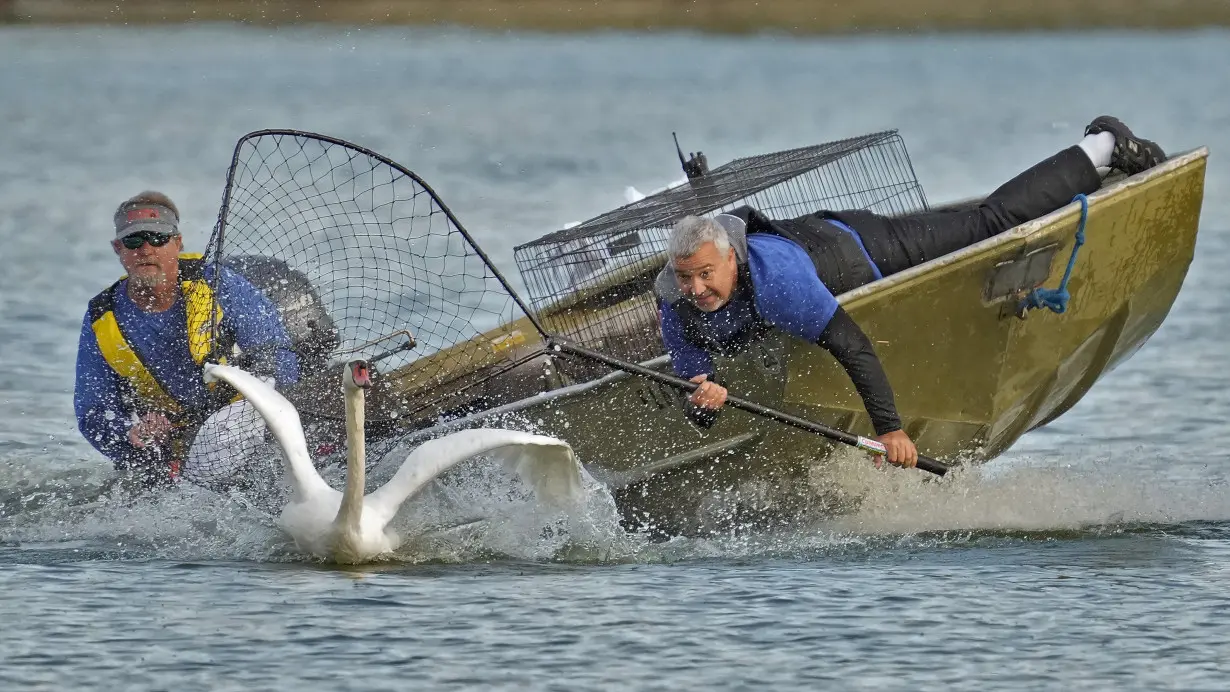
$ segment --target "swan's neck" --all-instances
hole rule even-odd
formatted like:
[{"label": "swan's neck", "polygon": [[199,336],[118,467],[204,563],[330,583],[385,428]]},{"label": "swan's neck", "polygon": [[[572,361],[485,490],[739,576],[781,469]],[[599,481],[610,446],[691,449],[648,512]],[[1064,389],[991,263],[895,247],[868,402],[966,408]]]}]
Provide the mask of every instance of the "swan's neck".
[{"label": "swan's neck", "polygon": [[345,530],[358,531],[362,512],[365,482],[364,390],[358,388],[352,389],[348,388],[345,395],[346,428],[347,442],[347,466],[346,483],[336,522]]}]

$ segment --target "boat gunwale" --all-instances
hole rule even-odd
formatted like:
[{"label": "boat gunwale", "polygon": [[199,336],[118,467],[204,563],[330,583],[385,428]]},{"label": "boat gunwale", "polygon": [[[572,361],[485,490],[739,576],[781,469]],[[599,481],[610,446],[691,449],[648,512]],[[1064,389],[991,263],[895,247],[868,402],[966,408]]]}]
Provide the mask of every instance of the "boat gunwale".
[{"label": "boat gunwale", "polygon": [[[976,256],[988,254],[1002,246],[1025,240],[1071,215],[1079,213],[1080,202],[1072,201],[1048,214],[1021,224],[1009,230],[924,263],[846,292],[837,297],[843,305],[864,299],[874,294],[900,287],[917,277],[945,267],[956,265]],[[1179,170],[1208,157],[1209,152],[1206,145],[1178,154],[1142,173],[1124,178],[1102,188],[1087,196],[1091,209],[1100,201],[1126,190],[1144,185],[1160,177]]]}]

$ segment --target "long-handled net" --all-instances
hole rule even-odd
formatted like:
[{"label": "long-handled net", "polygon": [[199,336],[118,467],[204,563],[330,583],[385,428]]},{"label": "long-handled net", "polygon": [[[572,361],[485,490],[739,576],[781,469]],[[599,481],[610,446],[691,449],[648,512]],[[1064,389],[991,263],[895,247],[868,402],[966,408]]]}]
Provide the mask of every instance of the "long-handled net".
[{"label": "long-handled net", "polygon": [[[482,405],[483,384],[517,367],[543,347],[510,290],[503,285],[486,257],[426,183],[409,170],[368,149],[323,135],[273,129],[247,134],[236,145],[218,221],[206,250],[207,267],[219,302],[228,303],[222,272],[235,271],[262,292],[277,309],[298,360],[299,380],[285,392],[297,409],[314,451],[326,456],[336,448],[344,418],[339,376],[344,361],[365,357],[380,374],[365,417],[373,430],[392,430],[406,420],[434,420],[449,411]],[[203,426],[194,446],[199,449],[231,450],[244,446],[253,426],[226,424]],[[218,355],[246,361],[227,344],[216,344]],[[197,475],[216,476],[225,470],[212,471],[198,455]]]}]

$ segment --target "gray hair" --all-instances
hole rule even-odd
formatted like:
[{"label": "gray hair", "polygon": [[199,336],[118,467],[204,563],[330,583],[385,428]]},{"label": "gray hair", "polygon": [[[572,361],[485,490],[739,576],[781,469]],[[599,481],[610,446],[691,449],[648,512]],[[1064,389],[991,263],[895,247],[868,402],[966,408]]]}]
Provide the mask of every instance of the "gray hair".
[{"label": "gray hair", "polygon": [[667,247],[668,257],[672,260],[693,255],[707,242],[713,242],[719,253],[725,255],[731,247],[731,238],[726,228],[712,219],[691,215],[687,215],[675,224]]},{"label": "gray hair", "polygon": [[117,207],[116,213],[125,212],[131,209],[143,206],[154,205],[159,205],[167,208],[174,214],[176,223],[179,221],[180,214],[178,209],[174,202],[165,194],[157,191],[150,190],[146,190],[126,200]]}]

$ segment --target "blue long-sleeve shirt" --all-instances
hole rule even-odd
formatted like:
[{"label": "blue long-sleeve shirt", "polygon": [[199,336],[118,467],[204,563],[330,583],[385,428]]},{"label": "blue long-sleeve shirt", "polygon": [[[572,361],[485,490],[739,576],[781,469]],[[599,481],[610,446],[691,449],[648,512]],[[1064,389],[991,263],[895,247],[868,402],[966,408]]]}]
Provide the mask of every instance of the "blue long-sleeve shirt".
[{"label": "blue long-sleeve shirt", "polygon": [[[717,311],[699,314],[701,326],[720,343],[728,343],[732,336],[743,332],[751,321],[760,319],[790,335],[824,347],[831,352],[847,372],[864,402],[878,435],[901,428],[888,380],[867,337],[840,307],[838,300],[820,279],[810,258],[801,246],[783,237],[765,233],[747,235],[747,264],[753,287],[754,300],[749,300],[737,292],[727,304]],[[687,379],[703,374],[714,376],[715,369],[711,354],[685,339],[682,320],[670,304],[660,300],[660,322],[662,337],[676,374]],[[882,275],[872,262],[873,272],[877,278]],[[849,227],[838,224],[846,231],[854,233]],[[713,424],[710,416],[704,424]]]},{"label": "blue long-sleeve shirt", "polygon": [[[201,410],[209,404],[208,391],[188,348],[186,308],[182,294],[170,309],[162,312],[146,312],[137,307],[127,294],[127,281],[122,281],[114,292],[114,316],[129,343],[165,391],[185,408]],[[88,311],[83,320],[77,357],[74,405],[80,432],[95,448],[122,468],[137,451],[128,441],[134,410],[123,401],[121,377],[106,363],[98,346]],[[278,387],[297,382],[299,376],[297,356],[290,350],[291,342],[274,306],[257,288],[233,271],[223,268],[218,294],[223,314],[223,326],[228,327],[242,351],[274,346],[274,374]],[[205,268],[206,280],[211,280],[214,268],[211,264]]]},{"label": "blue long-sleeve shirt", "polygon": [[[800,246],[777,235],[758,233],[747,235],[748,254],[747,264],[754,288],[754,303],[736,296],[719,310],[701,315],[704,326],[719,342],[724,342],[757,317],[793,336],[815,344],[838,308],[838,301],[818,277],[812,261]],[[677,374],[685,378],[714,373],[714,365],[709,353],[685,339],[682,322],[673,308],[663,302],[660,306],[662,337]]]}]

